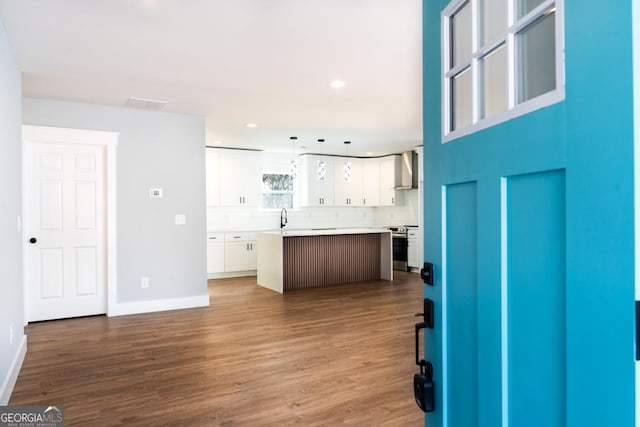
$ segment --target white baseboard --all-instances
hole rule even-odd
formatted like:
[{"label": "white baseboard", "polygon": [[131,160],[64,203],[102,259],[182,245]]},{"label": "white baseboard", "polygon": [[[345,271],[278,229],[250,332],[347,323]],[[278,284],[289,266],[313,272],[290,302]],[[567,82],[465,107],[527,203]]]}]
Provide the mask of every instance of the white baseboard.
[{"label": "white baseboard", "polygon": [[249,270],[247,271],[230,272],[216,273],[208,273],[207,279],[213,279],[234,278],[238,277],[257,276],[257,270]]},{"label": "white baseboard", "polygon": [[196,296],[180,298],[144,301],[124,303],[118,303],[113,307],[109,307],[107,316],[116,316],[164,311],[200,307],[209,306],[209,294]]},{"label": "white baseboard", "polygon": [[7,374],[2,383],[0,390],[0,406],[4,406],[8,405],[12,393],[24,360],[27,350],[27,336],[23,335],[17,351]]}]

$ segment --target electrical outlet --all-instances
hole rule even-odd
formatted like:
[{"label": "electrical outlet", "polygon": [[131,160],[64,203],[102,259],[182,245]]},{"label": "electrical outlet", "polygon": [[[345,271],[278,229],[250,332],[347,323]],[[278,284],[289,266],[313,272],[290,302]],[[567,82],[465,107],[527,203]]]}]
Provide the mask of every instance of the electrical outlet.
[{"label": "electrical outlet", "polygon": [[141,288],[145,289],[148,288],[149,288],[149,277],[142,277],[141,280]]},{"label": "electrical outlet", "polygon": [[186,223],[186,215],[182,214],[179,214],[175,216],[175,224],[178,225],[185,225]]},{"label": "electrical outlet", "polygon": [[9,344],[12,345],[13,345],[14,341],[14,331],[13,324],[12,322],[9,326]]}]

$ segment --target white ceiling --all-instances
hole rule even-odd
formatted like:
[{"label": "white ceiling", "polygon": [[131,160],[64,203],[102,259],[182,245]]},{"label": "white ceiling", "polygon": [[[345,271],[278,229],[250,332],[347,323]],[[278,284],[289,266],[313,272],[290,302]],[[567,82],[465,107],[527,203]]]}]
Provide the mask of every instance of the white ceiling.
[{"label": "white ceiling", "polygon": [[[299,136],[298,152],[318,152],[317,138],[326,138],[324,153],[344,154],[343,140],[353,141],[348,153],[355,155],[378,155],[410,149],[422,144],[421,29],[421,0],[0,0],[0,17],[9,35],[23,78],[23,95],[119,106],[124,106],[129,96],[168,101],[165,111],[204,115],[206,119],[207,146],[219,141],[225,146],[291,152],[290,135]],[[336,78],[347,82],[343,89],[332,89],[328,84]],[[247,128],[246,123],[257,123],[257,128]]]}]

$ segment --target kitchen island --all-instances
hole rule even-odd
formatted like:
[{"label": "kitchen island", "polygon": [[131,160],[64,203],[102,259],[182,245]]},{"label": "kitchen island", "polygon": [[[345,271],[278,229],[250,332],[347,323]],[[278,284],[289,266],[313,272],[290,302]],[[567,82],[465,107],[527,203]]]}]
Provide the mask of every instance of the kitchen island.
[{"label": "kitchen island", "polygon": [[326,286],[373,280],[393,280],[392,245],[391,232],[385,229],[352,228],[348,229],[285,230],[257,233],[257,284],[281,293],[291,290]]}]

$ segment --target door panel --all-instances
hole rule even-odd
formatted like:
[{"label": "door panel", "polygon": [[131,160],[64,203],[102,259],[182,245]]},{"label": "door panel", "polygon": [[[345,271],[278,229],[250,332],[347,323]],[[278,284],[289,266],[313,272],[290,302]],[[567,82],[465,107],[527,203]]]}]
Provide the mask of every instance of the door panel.
[{"label": "door panel", "polygon": [[76,296],[91,295],[97,295],[97,281],[96,272],[98,271],[96,251],[96,247],[87,247],[83,248],[76,248],[75,253],[76,277],[75,275],[76,291]]},{"label": "door panel", "polygon": [[48,248],[40,250],[40,263],[34,267],[39,271],[39,277],[35,277],[40,283],[40,287],[41,299],[46,299],[61,298],[64,296],[63,291],[63,281],[64,277],[63,268],[63,248]]},{"label": "door panel", "polygon": [[96,183],[92,181],[85,182],[81,181],[75,183],[75,191],[76,209],[75,213],[76,223],[76,229],[92,230],[96,230],[96,187],[95,189]]},{"label": "door panel", "polygon": [[49,180],[43,179],[40,183],[41,229],[46,230],[53,230],[62,231],[62,180]]},{"label": "door panel", "polygon": [[449,410],[449,426],[472,427],[477,425],[478,417],[478,364],[477,303],[478,299],[477,278],[477,184],[473,182],[446,186],[445,223],[445,238],[446,246],[444,264],[445,271],[444,286],[448,291],[445,297],[446,311],[446,342],[447,402]]},{"label": "door panel", "polygon": [[[509,395],[509,421],[511,426],[565,426],[566,391],[565,370],[566,345],[565,228],[565,183],[563,171],[551,171],[514,177],[506,179],[507,190],[506,194],[507,254],[506,264],[507,274],[506,292],[508,296],[508,338],[505,343],[508,349],[508,360],[503,369],[508,369]],[[532,413],[531,408],[544,408]]]}]

